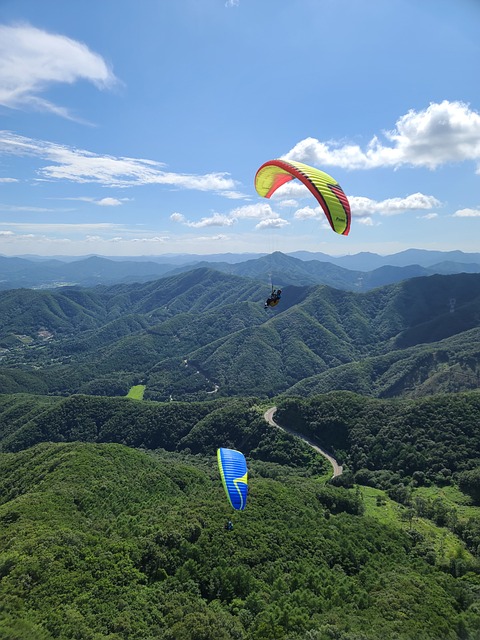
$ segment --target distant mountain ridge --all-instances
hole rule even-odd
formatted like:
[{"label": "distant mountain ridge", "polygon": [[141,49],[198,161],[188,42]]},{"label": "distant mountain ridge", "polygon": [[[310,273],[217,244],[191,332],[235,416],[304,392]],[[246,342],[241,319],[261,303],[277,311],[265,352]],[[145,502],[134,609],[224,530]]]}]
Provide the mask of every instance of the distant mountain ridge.
[{"label": "distant mountain ridge", "polygon": [[391,256],[362,253],[350,256],[335,257],[320,253],[296,252],[289,254],[277,252],[267,255],[253,256],[249,254],[221,254],[210,256],[170,256],[172,262],[166,262],[167,258],[137,259],[113,259],[97,256],[65,261],[59,259],[43,260],[0,256],[0,290],[20,288],[50,288],[75,285],[90,287],[100,284],[107,285],[122,282],[146,282],[155,280],[166,275],[173,275],[201,267],[211,268],[221,272],[250,278],[262,283],[273,281],[278,286],[294,285],[303,286],[323,284],[344,290],[361,292],[414,277],[436,274],[480,273],[480,253],[442,252],[411,249]]}]

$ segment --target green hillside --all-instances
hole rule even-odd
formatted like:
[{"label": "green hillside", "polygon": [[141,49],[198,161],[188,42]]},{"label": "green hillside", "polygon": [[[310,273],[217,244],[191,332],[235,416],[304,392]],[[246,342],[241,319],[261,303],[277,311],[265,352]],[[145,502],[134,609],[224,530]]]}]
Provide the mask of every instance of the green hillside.
[{"label": "green hillside", "polygon": [[3,393],[126,395],[133,385],[145,385],[145,399],[202,401],[210,399],[212,393],[225,397],[248,395],[271,396],[285,391],[298,396],[342,389],[379,397],[416,396],[478,388],[480,376],[477,317],[480,312],[480,274],[465,274],[416,278],[360,295],[323,286],[285,288],[282,303],[275,311],[264,311],[262,301],[268,293],[267,285],[206,269],[199,269],[144,284],[111,286],[92,289],[64,288],[58,291],[17,290],[0,293],[0,379]]},{"label": "green hillside", "polygon": [[250,640],[318,638],[381,640],[387,638],[436,640],[478,637],[479,621],[475,606],[476,577],[467,573],[457,577],[438,568],[421,542],[395,525],[382,524],[370,516],[364,516],[361,495],[338,488],[323,488],[314,477],[300,476],[277,465],[251,461],[249,509],[234,516],[234,531],[226,532],[223,526],[230,514],[213,458],[162,453],[150,454],[114,444],[42,444],[20,453],[0,454],[0,638],[31,640],[70,639],[197,639]]}]

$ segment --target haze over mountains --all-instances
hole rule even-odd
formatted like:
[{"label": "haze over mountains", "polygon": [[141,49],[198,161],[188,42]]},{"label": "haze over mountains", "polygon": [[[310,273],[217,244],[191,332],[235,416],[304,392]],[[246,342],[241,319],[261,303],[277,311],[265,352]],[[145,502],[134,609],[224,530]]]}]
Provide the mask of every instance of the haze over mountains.
[{"label": "haze over mountains", "polygon": [[154,256],[141,258],[109,258],[94,256],[76,258],[61,256],[55,259],[45,259],[38,256],[12,257],[0,256],[0,289],[29,288],[49,288],[68,285],[94,286],[98,284],[112,284],[118,282],[146,282],[168,275],[188,271],[196,267],[211,267],[218,271],[250,278],[262,283],[269,282],[271,276],[277,286],[325,284],[339,289],[360,292],[413,277],[437,274],[480,273],[480,253],[466,253],[459,251],[443,252],[412,249],[388,256],[366,253],[336,257],[321,253],[297,252],[288,255],[278,252],[268,255],[238,254]]}]

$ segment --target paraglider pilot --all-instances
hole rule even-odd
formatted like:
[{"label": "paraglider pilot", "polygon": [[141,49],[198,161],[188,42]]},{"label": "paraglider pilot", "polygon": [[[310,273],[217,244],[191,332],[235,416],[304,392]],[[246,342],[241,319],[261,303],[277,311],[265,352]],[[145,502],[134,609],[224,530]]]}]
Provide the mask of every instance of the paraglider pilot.
[{"label": "paraglider pilot", "polygon": [[269,307],[275,307],[279,302],[281,298],[281,293],[282,293],[281,289],[276,289],[272,288],[272,292],[265,302],[264,307],[266,309]]}]

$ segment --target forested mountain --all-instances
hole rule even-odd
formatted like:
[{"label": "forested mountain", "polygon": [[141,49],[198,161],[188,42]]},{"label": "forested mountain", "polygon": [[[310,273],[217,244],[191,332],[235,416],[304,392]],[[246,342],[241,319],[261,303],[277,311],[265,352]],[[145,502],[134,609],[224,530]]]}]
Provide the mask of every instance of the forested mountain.
[{"label": "forested mountain", "polygon": [[[478,430],[472,428],[480,418],[479,394],[415,401],[381,401],[343,393],[303,400],[281,400],[277,416],[338,452],[363,484],[382,488],[345,489],[318,482],[326,466],[304,443],[267,425],[255,400],[224,400],[207,403],[154,403],[115,398],[0,396],[0,422],[4,447],[18,452],[0,454],[0,638],[31,640],[108,637],[117,640],[220,638],[224,640],[330,638],[353,640],[475,638],[480,625],[477,590],[480,519],[417,492],[437,478],[444,485],[474,464],[479,452]],[[221,444],[242,449],[249,457],[250,487],[247,511],[231,515],[215,463],[215,447]],[[233,532],[223,530],[226,517],[234,520]],[[143,449],[160,447],[153,454]],[[452,438],[459,444],[452,452]]]},{"label": "forested mountain", "polygon": [[[0,292],[0,640],[100,639],[119,640],[330,640],[476,640],[479,636],[480,472],[480,384],[480,274],[419,277],[359,294],[319,285],[285,287],[280,306],[267,312],[262,307],[269,285],[206,267],[141,284]],[[242,450],[248,458],[250,491],[246,511],[232,514],[216,467],[215,450],[219,445]],[[331,481],[328,463],[301,440],[268,425],[262,414],[275,403],[277,421],[330,450],[343,465],[344,474]],[[124,397],[133,384],[144,388],[144,401]],[[228,517],[234,521],[233,532],[223,529]]]},{"label": "forested mountain", "polygon": [[172,257],[161,260],[110,259],[95,256],[74,260],[40,260],[0,257],[0,290],[20,288],[53,288],[67,285],[94,286],[98,284],[107,285],[123,282],[148,282],[168,274],[173,275],[197,268],[211,268],[221,272],[250,278],[260,282],[268,282],[270,274],[279,286],[290,284],[305,286],[316,284],[323,284],[344,290],[360,292],[413,277],[436,274],[450,274],[466,272],[480,273],[480,255],[457,252],[430,252],[411,250],[403,253],[384,257],[373,254],[358,254],[354,256],[333,257],[320,253],[299,252],[289,255],[278,252],[263,256],[237,256],[233,254],[224,256],[194,256]]},{"label": "forested mountain", "polygon": [[361,494],[320,486],[316,480],[272,463],[251,463],[249,510],[234,517],[234,531],[224,532],[223,524],[229,513],[211,456],[203,458],[159,452],[154,456],[119,445],[73,444],[43,444],[17,454],[0,454],[0,540],[2,548],[0,590],[0,637],[7,639],[48,640],[55,638],[108,638],[112,640],[177,640],[186,639],[250,640],[324,638],[382,640],[386,638],[434,640],[473,638],[476,632],[475,583],[472,573],[458,577],[431,562],[431,552],[423,541],[394,525],[383,525],[372,517],[361,515],[364,508]]},{"label": "forested mountain", "polygon": [[479,383],[480,359],[478,319],[480,312],[480,274],[464,274],[418,278],[359,294],[324,287],[285,287],[281,304],[273,311],[264,311],[262,302],[270,290],[251,280],[204,269],[198,269],[149,283],[85,289],[69,287],[51,291],[14,290],[0,293],[0,380],[4,392],[29,392],[63,394],[82,392],[103,395],[124,395],[130,386],[140,381],[147,386],[146,397],[161,400],[208,399],[211,392],[221,396],[244,395],[270,395],[285,392],[300,395],[344,389],[381,397],[419,395],[476,388]]}]

